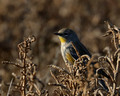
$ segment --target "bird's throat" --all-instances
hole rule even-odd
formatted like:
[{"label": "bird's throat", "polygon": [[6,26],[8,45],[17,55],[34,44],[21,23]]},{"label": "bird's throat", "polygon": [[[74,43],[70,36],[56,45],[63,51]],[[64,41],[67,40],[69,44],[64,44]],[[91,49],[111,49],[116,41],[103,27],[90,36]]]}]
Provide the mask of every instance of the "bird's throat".
[{"label": "bird's throat", "polygon": [[59,36],[59,38],[61,42],[61,43],[65,43],[66,41],[66,39],[62,37]]}]

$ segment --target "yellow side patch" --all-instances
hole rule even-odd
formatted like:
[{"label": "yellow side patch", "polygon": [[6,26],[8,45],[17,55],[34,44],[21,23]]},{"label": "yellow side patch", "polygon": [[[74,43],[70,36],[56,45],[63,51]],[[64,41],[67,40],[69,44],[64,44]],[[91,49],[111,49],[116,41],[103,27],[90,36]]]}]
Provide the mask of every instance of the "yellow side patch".
[{"label": "yellow side patch", "polygon": [[74,60],[75,61],[71,55],[72,54],[66,53],[66,57],[69,63],[70,61],[73,65],[74,64]]},{"label": "yellow side patch", "polygon": [[59,36],[59,38],[61,42],[61,43],[65,43],[66,41],[66,39],[62,37]]}]

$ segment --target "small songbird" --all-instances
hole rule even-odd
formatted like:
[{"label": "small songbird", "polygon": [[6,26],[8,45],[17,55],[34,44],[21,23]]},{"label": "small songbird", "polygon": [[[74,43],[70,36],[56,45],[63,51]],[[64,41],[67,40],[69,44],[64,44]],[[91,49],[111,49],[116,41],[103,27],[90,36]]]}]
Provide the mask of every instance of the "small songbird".
[{"label": "small songbird", "polygon": [[[84,45],[80,42],[76,33],[72,30],[67,28],[64,28],[60,30],[56,33],[55,34],[56,36],[57,34],[59,38],[61,43],[61,50],[62,56],[65,62],[66,63],[70,64],[74,64],[74,61],[78,59],[78,56],[74,48],[73,47],[72,42],[79,53],[80,56],[85,55],[89,55],[87,56],[91,57],[91,54],[90,53]],[[106,87],[104,80],[103,82],[103,80],[99,80],[100,85],[105,89],[108,91],[107,85]],[[100,73],[100,75],[102,75],[108,78],[110,77],[102,70],[100,70],[99,69],[98,74]],[[95,68],[95,72],[96,74],[96,70]]]},{"label": "small songbird", "polygon": [[78,57],[75,50],[72,45],[72,42],[79,53],[80,56],[83,55],[87,54],[88,55],[91,57],[91,55],[84,45],[79,41],[78,37],[74,31],[70,29],[64,28],[60,30],[59,29],[58,33],[55,33],[56,36],[57,34],[61,42],[61,50],[62,56],[65,62],[71,64],[73,64],[76,59],[77,61]]}]

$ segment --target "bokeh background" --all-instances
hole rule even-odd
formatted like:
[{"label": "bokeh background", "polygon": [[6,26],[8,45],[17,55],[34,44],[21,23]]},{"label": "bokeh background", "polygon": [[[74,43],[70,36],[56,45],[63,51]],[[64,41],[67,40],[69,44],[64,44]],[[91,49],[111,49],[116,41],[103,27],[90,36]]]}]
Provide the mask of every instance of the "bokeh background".
[{"label": "bokeh background", "polygon": [[[106,46],[112,46],[112,45],[109,38],[101,37],[105,34],[106,28],[104,21],[109,21],[118,26],[119,28],[120,24],[120,1],[118,0],[0,0],[0,62],[5,61],[3,60],[15,61],[18,56],[18,53],[17,44],[23,41],[24,37],[28,37],[30,35],[34,35],[36,38],[36,42],[33,44],[32,49],[33,62],[38,65],[38,69],[37,76],[45,85],[46,89],[51,90],[52,90],[48,85],[47,87],[47,83],[52,81],[51,76],[49,71],[50,69],[48,65],[54,64],[55,65],[64,67],[64,63],[61,56],[60,51],[60,43],[58,37],[53,34],[53,33],[58,31],[60,29],[65,27],[73,29],[78,35],[78,36],[81,41],[88,49],[92,54],[95,54],[104,55],[104,51],[103,51]],[[10,82],[11,78],[11,73],[13,72],[17,74],[19,71],[17,68],[10,65],[5,65],[1,63],[0,64],[0,82]],[[3,88],[1,87],[1,90],[5,89]]]}]

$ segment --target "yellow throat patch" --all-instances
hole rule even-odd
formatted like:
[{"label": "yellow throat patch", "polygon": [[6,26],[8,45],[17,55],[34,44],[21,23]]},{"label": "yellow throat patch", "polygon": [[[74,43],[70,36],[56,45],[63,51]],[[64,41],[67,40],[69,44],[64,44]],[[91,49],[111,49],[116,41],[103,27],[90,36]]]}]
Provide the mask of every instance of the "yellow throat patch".
[{"label": "yellow throat patch", "polygon": [[61,42],[61,43],[65,43],[66,41],[66,39],[62,37],[59,36],[59,38]]}]

